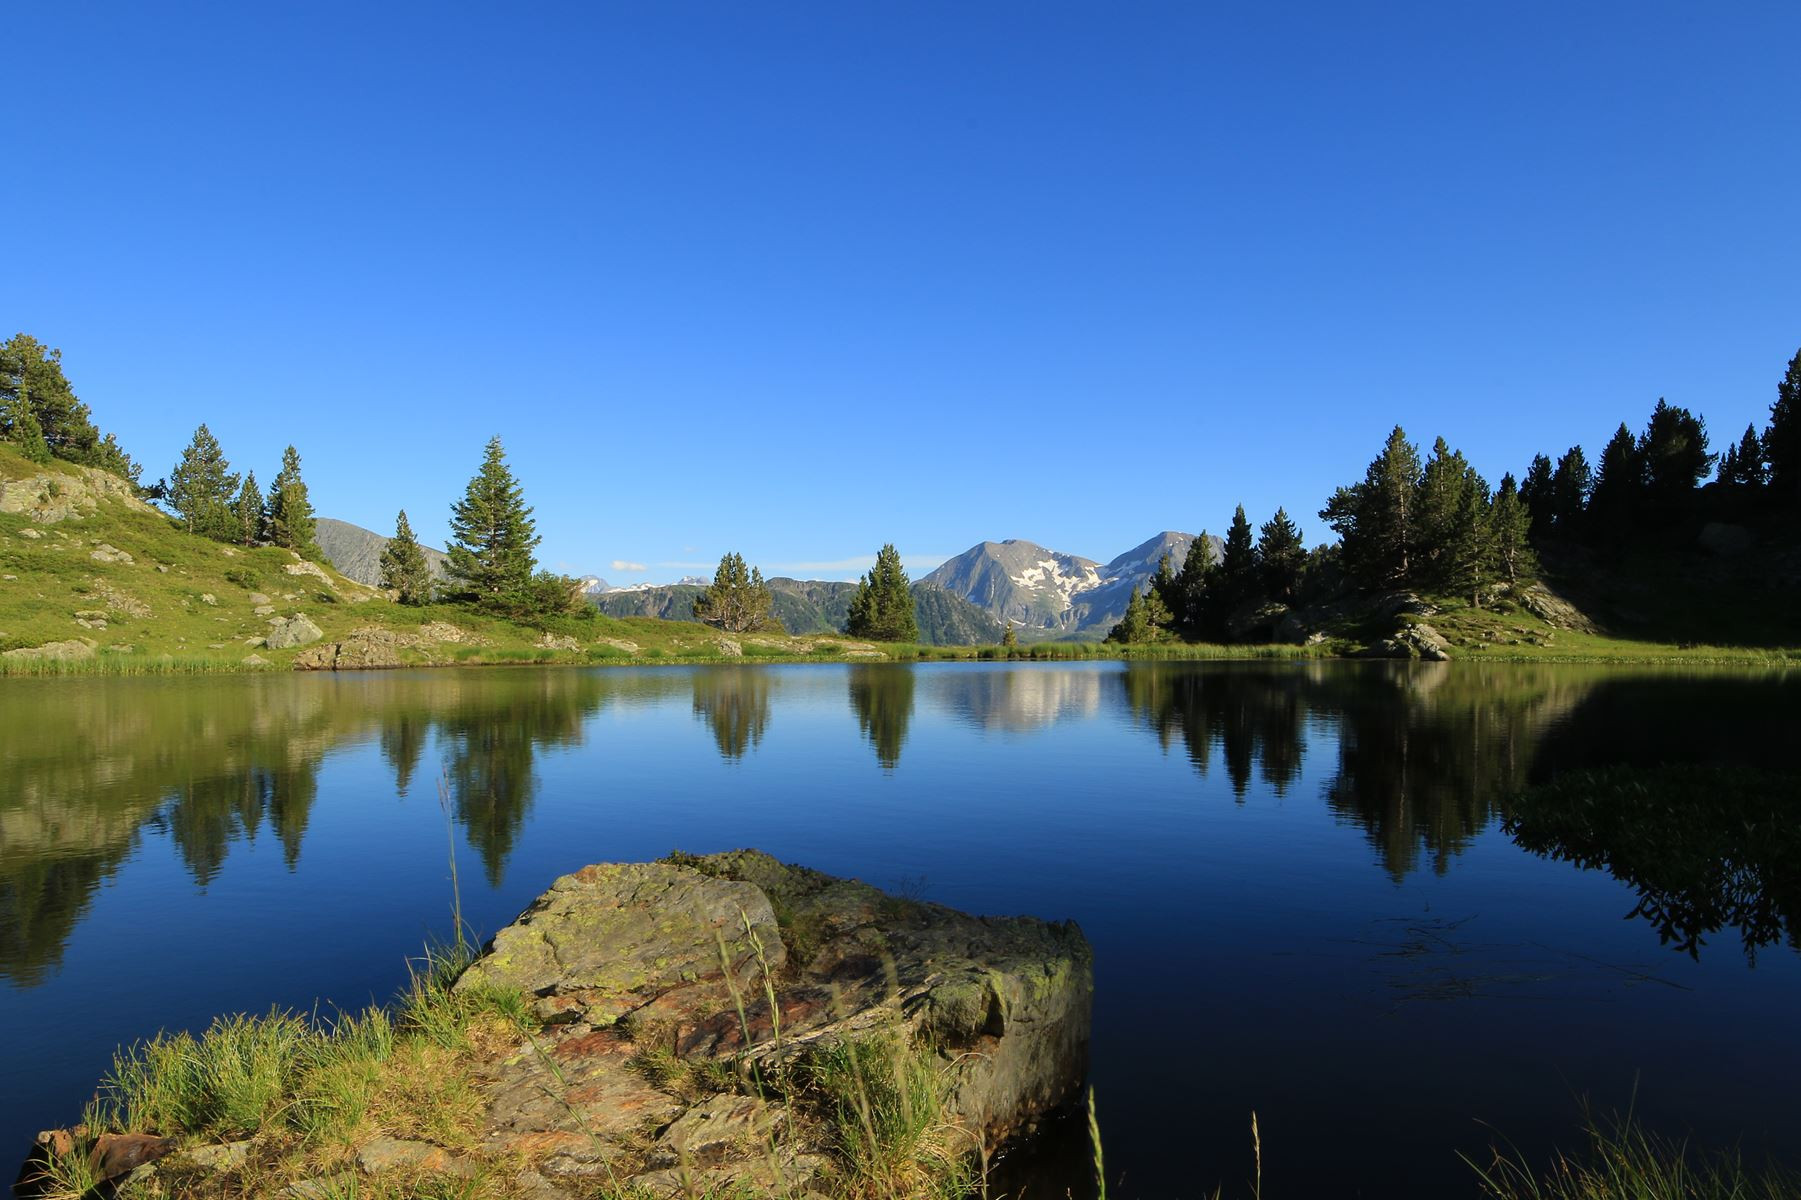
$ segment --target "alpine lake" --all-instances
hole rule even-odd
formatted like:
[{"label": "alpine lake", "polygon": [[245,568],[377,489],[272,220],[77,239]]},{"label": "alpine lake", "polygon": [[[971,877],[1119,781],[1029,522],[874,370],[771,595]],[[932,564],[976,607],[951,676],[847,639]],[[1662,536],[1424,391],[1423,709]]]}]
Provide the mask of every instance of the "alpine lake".
[{"label": "alpine lake", "polygon": [[[451,849],[467,922],[491,935],[561,875],[586,864],[744,847],[972,912],[1078,920],[1095,951],[1094,1091],[1112,1197],[1250,1195],[1256,1113],[1264,1196],[1475,1196],[1474,1161],[1505,1143],[1538,1162],[1580,1145],[1584,1113],[1632,1112],[1653,1131],[1801,1165],[1801,785],[1793,774],[1801,680],[1779,672],[1568,666],[1291,662],[445,670],[362,674],[0,680],[0,1152],[10,1176],[38,1129],[75,1121],[118,1045],[236,1011],[353,1009],[395,993],[426,942],[452,934]],[[1085,1118],[1053,1126],[1006,1165],[1031,1196],[1094,1195]],[[1634,773],[1600,799],[1539,787],[1596,768],[1655,768],[1690,781],[1675,801]]]}]

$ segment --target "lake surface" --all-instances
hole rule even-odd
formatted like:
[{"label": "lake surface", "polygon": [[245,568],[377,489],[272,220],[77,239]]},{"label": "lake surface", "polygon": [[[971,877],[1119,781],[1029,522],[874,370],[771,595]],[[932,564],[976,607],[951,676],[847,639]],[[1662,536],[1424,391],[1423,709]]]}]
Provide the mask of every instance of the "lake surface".
[{"label": "lake surface", "polygon": [[[451,931],[443,784],[448,793],[468,920],[492,934],[560,875],[586,863],[755,846],[786,859],[973,911],[1077,919],[1095,947],[1093,1074],[1115,1197],[1245,1192],[1256,1111],[1267,1196],[1474,1194],[1458,1152],[1480,1157],[1497,1133],[1536,1156],[1574,1140],[1582,1103],[1635,1110],[1658,1128],[1801,1163],[1801,861],[1761,862],[1764,833],[1698,809],[1573,846],[1514,816],[1514,794],[1577,767],[1695,762],[1792,769],[1801,685],[1793,676],[1536,666],[1244,663],[499,670],[177,679],[0,679],[0,1158],[17,1161],[35,1129],[74,1120],[116,1044],[240,1009],[353,1007],[392,995],[424,941]],[[1081,1146],[1051,1139],[1027,1159],[1037,1195],[1088,1194]]]}]

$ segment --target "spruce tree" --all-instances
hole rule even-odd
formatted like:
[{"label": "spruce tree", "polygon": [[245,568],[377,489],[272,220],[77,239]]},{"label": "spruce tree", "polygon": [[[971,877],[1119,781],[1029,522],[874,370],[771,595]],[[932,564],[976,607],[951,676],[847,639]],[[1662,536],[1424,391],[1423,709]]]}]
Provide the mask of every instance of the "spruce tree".
[{"label": "spruce tree", "polygon": [[232,507],[239,484],[238,477],[230,471],[219,444],[206,425],[201,424],[169,477],[168,502],[192,533],[224,541],[233,541],[239,526]]},{"label": "spruce tree", "polygon": [[1452,450],[1441,436],[1435,442],[1432,455],[1424,467],[1418,489],[1414,576],[1417,583],[1429,588],[1454,588],[1451,583],[1454,546],[1463,528],[1465,499],[1469,484],[1469,464],[1461,452]]},{"label": "spruce tree", "polygon": [[1761,488],[1767,482],[1767,472],[1762,443],[1754,425],[1748,425],[1738,444],[1727,448],[1722,458],[1717,480],[1724,486],[1743,489]]},{"label": "spruce tree", "polygon": [[1801,349],[1789,362],[1784,378],[1779,382],[1777,399],[1771,406],[1771,419],[1761,440],[1762,456],[1767,465],[1769,484],[1773,493],[1782,501],[1790,503],[1801,502]]},{"label": "spruce tree", "polygon": [[1307,557],[1301,531],[1280,506],[1271,519],[1260,527],[1256,555],[1258,571],[1265,595],[1285,603],[1291,602],[1298,590]]},{"label": "spruce tree", "polygon": [[1019,647],[1019,641],[1013,621],[1009,618],[1006,624],[1001,642],[1002,648],[1013,649]]},{"label": "spruce tree", "polygon": [[1151,627],[1144,595],[1134,587],[1125,612],[1120,621],[1111,628],[1105,640],[1110,643],[1129,644],[1146,642],[1150,640]]},{"label": "spruce tree", "polygon": [[1453,509],[1439,561],[1438,584],[1454,594],[1467,596],[1474,607],[1481,608],[1483,591],[1495,576],[1495,559],[1492,536],[1490,492],[1488,485],[1474,470],[1466,465],[1457,483]]},{"label": "spruce tree", "polygon": [[1223,606],[1229,612],[1253,600],[1259,591],[1258,571],[1253,532],[1242,505],[1238,505],[1223,544],[1220,578]]},{"label": "spruce tree", "polygon": [[914,601],[898,552],[892,544],[886,544],[878,553],[875,565],[859,582],[851,600],[847,619],[846,632],[852,636],[884,641],[913,642],[919,640]]},{"label": "spruce tree", "polygon": [[523,503],[523,493],[506,462],[500,437],[488,441],[481,467],[467,486],[464,499],[453,504],[451,520],[452,541],[447,549],[449,574],[454,584],[483,605],[518,611],[530,606],[530,582],[537,564],[533,552],[539,542],[532,517],[533,509]]},{"label": "spruce tree", "polygon": [[1191,544],[1175,582],[1175,597],[1169,605],[1175,628],[1188,640],[1198,640],[1211,630],[1210,620],[1214,606],[1213,597],[1219,569],[1212,547],[1210,535],[1203,529]]},{"label": "spruce tree", "polygon": [[256,481],[254,472],[249,472],[245,477],[233,506],[235,522],[235,541],[244,546],[254,546],[264,535],[264,511],[263,498]]},{"label": "spruce tree", "polygon": [[764,628],[768,620],[773,598],[758,568],[748,568],[741,555],[730,551],[722,557],[713,581],[693,602],[693,616],[699,621],[732,633],[751,632]]},{"label": "spruce tree", "polygon": [[403,509],[398,514],[395,532],[380,555],[380,582],[382,587],[395,592],[397,601],[404,605],[421,605],[429,602],[432,590],[432,578],[430,568]]},{"label": "spruce tree", "polygon": [[290,445],[284,451],[281,469],[270,487],[267,500],[267,523],[269,539],[274,544],[294,551],[305,557],[319,557],[319,552],[315,543],[316,522],[306,486],[301,476],[300,459],[294,446]]}]

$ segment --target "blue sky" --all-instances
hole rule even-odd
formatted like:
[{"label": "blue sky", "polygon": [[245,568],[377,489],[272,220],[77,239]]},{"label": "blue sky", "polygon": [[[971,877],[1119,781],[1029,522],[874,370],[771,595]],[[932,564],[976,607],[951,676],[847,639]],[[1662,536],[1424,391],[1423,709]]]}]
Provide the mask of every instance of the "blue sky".
[{"label": "blue sky", "polygon": [[1796,4],[984,5],[67,5],[28,5],[10,13],[0,323],[61,347],[75,387],[153,476],[165,474],[200,421],[265,482],[295,442],[319,511],[387,531],[401,506],[436,545],[488,436],[499,434],[537,512],[545,563],[623,581],[674,578],[737,549],[768,572],[847,578],[892,540],[916,573],[984,538],[1023,537],[1104,561],[1163,528],[1222,530],[1239,501],[1257,521],[1283,503],[1317,542],[1324,497],[1360,473],[1396,421],[1424,445],[1442,433],[1494,481],[1541,449],[1598,448],[1622,418],[1639,428],[1660,395],[1704,413],[1718,445],[1766,416],[1778,376],[1801,341],[1801,100],[1793,73],[1801,10]]}]

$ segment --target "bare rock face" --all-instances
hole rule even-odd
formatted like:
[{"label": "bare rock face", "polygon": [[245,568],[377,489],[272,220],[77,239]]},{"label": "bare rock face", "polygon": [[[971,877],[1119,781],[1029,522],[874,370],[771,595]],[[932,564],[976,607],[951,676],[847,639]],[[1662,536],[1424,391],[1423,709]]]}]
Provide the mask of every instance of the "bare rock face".
[{"label": "bare rock face", "polygon": [[103,500],[121,504],[127,508],[148,513],[157,511],[138,498],[135,490],[128,481],[95,468],[80,467],[70,471],[47,471],[20,479],[0,480],[0,513],[18,513],[39,524],[52,524],[93,513]]},{"label": "bare rock face", "polygon": [[714,1078],[800,1078],[814,1056],[832,1045],[887,1034],[933,1050],[947,1081],[948,1111],[970,1148],[999,1146],[1075,1096],[1086,1074],[1092,987],[1090,947],[1073,923],[975,917],[780,862],[754,850],[650,864],[603,864],[564,877],[498,936],[456,987],[521,989],[547,1023],[529,1049],[499,1056],[489,1074],[486,1154],[530,1158],[548,1185],[575,1194],[627,1180],[654,1194],[680,1194],[683,1172],[703,1168],[707,1179],[754,1184],[771,1171],[795,1185],[826,1169],[830,1138],[808,1133],[808,1114],[787,1109],[780,1089],[724,1090],[699,1097],[632,1066],[651,1050],[683,1070]]}]

